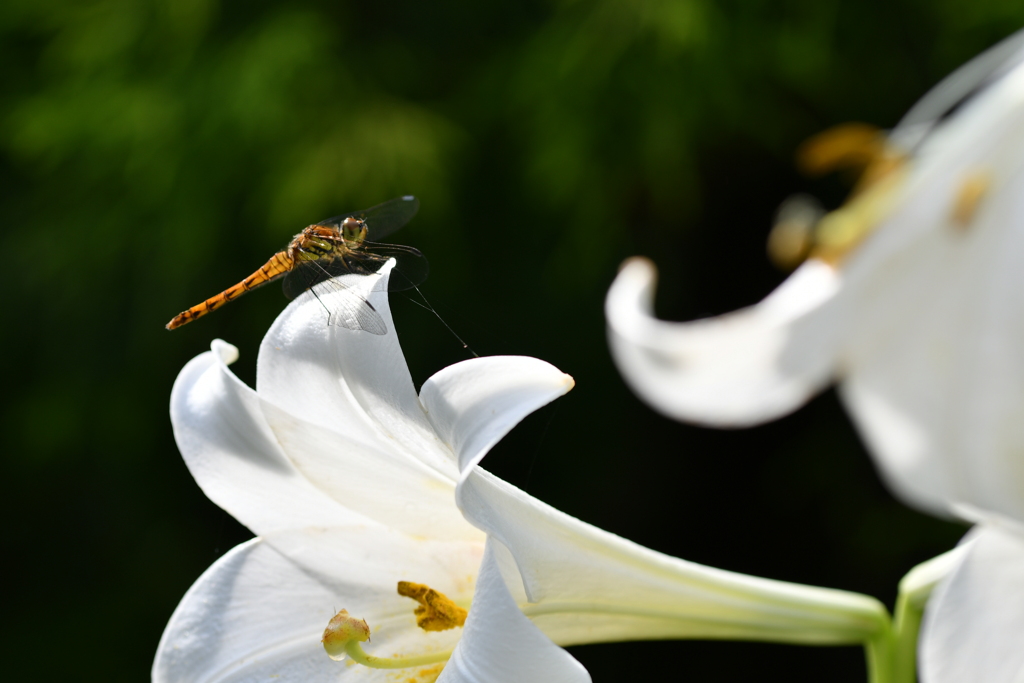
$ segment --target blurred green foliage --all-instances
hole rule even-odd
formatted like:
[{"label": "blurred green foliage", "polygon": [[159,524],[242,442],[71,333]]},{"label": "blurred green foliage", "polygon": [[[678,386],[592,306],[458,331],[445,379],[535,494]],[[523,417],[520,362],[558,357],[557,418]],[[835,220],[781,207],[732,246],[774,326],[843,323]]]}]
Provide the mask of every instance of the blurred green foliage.
[{"label": "blurred green foliage", "polygon": [[[602,296],[622,258],[640,252],[656,258],[663,274],[659,305],[665,317],[690,318],[754,302],[782,278],[765,263],[762,244],[774,208],[789,192],[809,190],[836,204],[845,190],[838,182],[801,180],[792,170],[789,155],[802,138],[851,118],[889,127],[938,78],[1024,23],[1024,6],[1009,0],[561,0],[518,2],[218,2],[214,0],[9,0],[0,6],[0,194],[3,204],[4,303],[2,444],[12,580],[3,628],[6,669],[22,678],[126,681],[144,678],[163,625],[191,580],[247,533],[202,497],[178,458],[165,409],[179,367],[220,336],[243,349],[237,372],[250,380],[259,338],[285,301],[270,287],[170,335],[162,325],[177,312],[243,278],[310,221],[413,192],[423,201],[421,215],[395,238],[428,254],[434,272],[424,291],[444,318],[481,354],[524,353],[547,359],[577,377],[574,393],[527,422],[487,460],[487,466],[569,512],[667,552],[730,569],[869,592],[890,601],[898,578],[910,565],[951,546],[961,530],[906,510],[884,492],[833,395],[774,425],[744,432],[709,432],[658,418],[628,393],[611,364],[604,344]],[[863,680],[860,652],[726,643],[658,643],[573,649],[600,683],[633,674],[713,680]],[[392,306],[416,381],[466,354],[431,315],[399,298]],[[672,654],[663,670],[629,668],[635,647],[651,662]]]}]

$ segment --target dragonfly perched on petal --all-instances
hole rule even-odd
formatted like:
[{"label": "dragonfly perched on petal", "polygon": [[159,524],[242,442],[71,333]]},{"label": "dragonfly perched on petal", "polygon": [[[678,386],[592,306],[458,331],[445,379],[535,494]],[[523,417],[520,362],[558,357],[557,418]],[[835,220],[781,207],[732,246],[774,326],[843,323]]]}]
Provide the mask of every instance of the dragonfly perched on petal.
[{"label": "dragonfly perched on petal", "polygon": [[297,234],[285,249],[275,254],[258,270],[237,284],[174,317],[166,326],[169,331],[202,317],[247,292],[268,282],[282,278],[285,296],[293,299],[310,290],[328,310],[328,323],[380,335],[388,331],[383,319],[368,300],[338,277],[376,274],[391,258],[397,262],[388,279],[387,288],[392,291],[412,288],[424,281],[429,269],[425,258],[416,248],[370,241],[366,238],[381,239],[408,223],[419,209],[419,202],[414,196],[402,196],[367,209],[329,218],[310,225]]}]

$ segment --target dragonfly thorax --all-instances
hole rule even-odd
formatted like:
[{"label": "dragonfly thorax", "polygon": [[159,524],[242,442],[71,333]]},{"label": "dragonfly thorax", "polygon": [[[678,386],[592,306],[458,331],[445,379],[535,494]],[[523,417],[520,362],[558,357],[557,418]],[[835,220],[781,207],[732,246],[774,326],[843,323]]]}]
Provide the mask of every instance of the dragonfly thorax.
[{"label": "dragonfly thorax", "polygon": [[336,250],[340,242],[335,234],[335,239],[331,239],[331,234],[319,234],[319,230],[323,230],[322,226],[311,226],[295,237],[289,250],[293,259],[302,261],[319,259],[327,256]]}]

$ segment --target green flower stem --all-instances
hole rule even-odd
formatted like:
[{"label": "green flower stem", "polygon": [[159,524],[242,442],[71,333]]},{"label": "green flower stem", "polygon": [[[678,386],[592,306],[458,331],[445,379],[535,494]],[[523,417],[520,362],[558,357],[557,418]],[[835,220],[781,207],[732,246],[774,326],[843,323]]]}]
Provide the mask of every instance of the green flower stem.
[{"label": "green flower stem", "polygon": [[895,683],[893,675],[893,629],[887,626],[883,631],[865,643],[868,677],[869,683]]},{"label": "green flower stem", "polygon": [[936,585],[957,565],[967,546],[961,546],[916,566],[907,573],[900,582],[895,614],[892,661],[893,674],[891,683],[916,683],[916,660],[917,644],[924,608]]},{"label": "green flower stem", "polygon": [[916,683],[916,647],[923,611],[923,605],[917,605],[907,593],[901,592],[897,599],[894,628],[893,683]]}]

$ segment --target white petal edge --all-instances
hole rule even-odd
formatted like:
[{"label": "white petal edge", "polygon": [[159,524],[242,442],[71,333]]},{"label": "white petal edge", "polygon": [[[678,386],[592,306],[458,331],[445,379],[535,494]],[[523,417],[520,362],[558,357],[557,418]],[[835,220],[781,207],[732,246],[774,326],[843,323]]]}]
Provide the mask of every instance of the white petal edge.
[{"label": "white petal edge", "polygon": [[790,413],[832,380],[843,319],[827,306],[838,290],[839,276],[833,268],[817,259],[808,261],[760,304],[718,317],[685,323],[663,322],[652,315],[656,269],[648,259],[634,258],[626,261],[608,293],[605,308],[613,357],[630,387],[654,408],[673,418],[716,426],[740,427],[759,423]]},{"label": "white petal edge", "polygon": [[964,539],[973,545],[957,567],[936,589],[926,607],[919,650],[921,679],[925,683],[961,683],[965,681],[983,681],[987,683],[1019,683],[1024,680],[1024,581],[1024,537],[1015,531],[996,524],[976,526]]},{"label": "white petal edge", "polygon": [[438,683],[589,683],[592,679],[585,668],[567,652],[556,645],[525,617],[510,594],[495,559],[493,540],[489,540],[481,567],[472,608],[464,628],[464,632],[449,661],[438,679]]},{"label": "white petal edge", "polygon": [[466,360],[443,369],[427,380],[421,389],[420,400],[436,432],[456,453],[460,471],[463,475],[483,458],[486,453],[526,416],[572,389],[574,380],[550,364],[534,358],[515,356],[496,356]]},{"label": "white petal edge", "polygon": [[907,149],[914,147],[956,104],[973,91],[1004,74],[1024,59],[1024,31],[1018,31],[956,69],[927,93],[905,114],[891,134],[896,144]]},{"label": "white petal edge", "polygon": [[403,579],[428,583],[463,604],[471,600],[475,586],[472,580],[483,554],[483,544],[447,544],[421,541],[390,532],[352,527],[339,529],[307,529],[279,535],[272,544],[258,538],[238,546],[216,562],[192,586],[175,611],[161,639],[153,669],[153,683],[223,683],[270,679],[298,683],[316,680],[336,680],[383,683],[393,680],[394,673],[330,660],[319,642],[324,627],[339,608],[368,620],[373,630],[372,652],[409,655],[451,650],[460,635],[456,632],[429,634],[415,626],[414,602],[396,594],[396,582]]},{"label": "white petal edge", "polygon": [[180,372],[172,388],[170,413],[175,439],[190,472],[208,497],[257,534],[267,534],[283,529],[317,525],[328,526],[364,522],[365,518],[338,505],[310,484],[286,458],[264,418],[256,393],[235,377],[226,365],[237,358],[237,348],[225,342],[215,339],[211,350],[194,358]]}]

